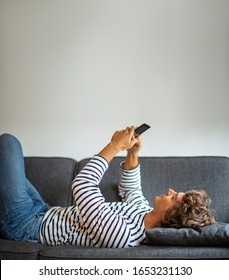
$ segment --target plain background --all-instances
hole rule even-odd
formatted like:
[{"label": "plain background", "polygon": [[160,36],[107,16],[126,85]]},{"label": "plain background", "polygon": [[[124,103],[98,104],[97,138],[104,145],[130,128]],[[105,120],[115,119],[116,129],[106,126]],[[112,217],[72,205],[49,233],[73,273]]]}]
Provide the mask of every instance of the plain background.
[{"label": "plain background", "polygon": [[137,126],[144,122],[150,124],[152,128],[144,134],[141,156],[181,156],[214,155],[229,156],[229,1],[225,0],[0,0],[0,133],[6,132],[15,134],[22,142],[26,156],[61,156],[74,158],[79,160],[97,153],[110,139],[114,131],[132,124]]}]

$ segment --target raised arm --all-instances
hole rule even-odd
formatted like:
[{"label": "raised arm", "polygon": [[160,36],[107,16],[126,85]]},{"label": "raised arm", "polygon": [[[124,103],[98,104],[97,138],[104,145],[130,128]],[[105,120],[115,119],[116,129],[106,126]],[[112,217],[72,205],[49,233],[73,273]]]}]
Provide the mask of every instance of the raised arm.
[{"label": "raised arm", "polygon": [[117,153],[122,150],[131,148],[136,143],[136,139],[134,136],[134,126],[121,131],[116,131],[110,142],[98,155],[94,156],[75,178],[72,185],[73,194],[79,210],[79,214],[82,226],[87,229],[87,233],[90,237],[90,243],[97,247],[128,247],[130,243],[135,238],[133,234],[133,229],[130,225],[127,217],[119,215],[109,207],[99,189],[99,184],[108,166],[108,164]]},{"label": "raised arm", "polygon": [[148,202],[144,196],[142,192],[141,181],[140,167],[138,159],[138,154],[142,147],[141,136],[140,136],[136,138],[137,141],[134,146],[127,150],[127,155],[124,162],[121,166],[120,170],[121,176],[121,180],[119,186],[119,193],[121,197],[124,202],[137,204],[142,206],[143,207],[150,207]]},{"label": "raised arm", "polygon": [[136,143],[132,147],[127,150],[127,154],[123,168],[127,170],[133,169],[137,167],[139,163],[138,160],[138,154],[142,147],[141,136],[140,136],[136,138]]}]

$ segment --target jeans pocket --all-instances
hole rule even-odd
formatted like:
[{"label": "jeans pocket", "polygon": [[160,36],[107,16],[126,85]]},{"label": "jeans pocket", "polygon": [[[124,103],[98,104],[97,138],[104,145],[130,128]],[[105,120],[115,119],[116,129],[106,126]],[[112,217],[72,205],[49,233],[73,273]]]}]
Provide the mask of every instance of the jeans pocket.
[{"label": "jeans pocket", "polygon": [[36,215],[34,218],[27,223],[26,227],[24,227],[24,234],[22,241],[36,243],[40,242],[39,241],[39,235],[40,225],[43,218],[43,215]]}]

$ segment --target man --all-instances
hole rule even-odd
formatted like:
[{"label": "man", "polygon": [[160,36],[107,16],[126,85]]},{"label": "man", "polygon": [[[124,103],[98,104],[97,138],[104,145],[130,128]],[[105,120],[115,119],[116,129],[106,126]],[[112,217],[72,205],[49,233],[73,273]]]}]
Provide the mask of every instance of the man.
[{"label": "man", "polygon": [[[5,238],[35,242],[39,242],[53,246],[63,244],[69,244],[99,247],[121,248],[137,246],[143,243],[145,239],[145,230],[160,226],[198,228],[215,222],[210,206],[210,200],[204,191],[200,190],[183,193],[169,189],[165,195],[155,197],[153,209],[142,194],[140,178],[140,166],[138,162],[138,154],[142,146],[141,137],[134,137],[135,127],[131,126],[123,130],[115,132],[110,141],[98,154],[94,156],[75,178],[72,184],[72,189],[75,200],[75,205],[68,207],[51,207],[46,204],[31,184],[25,177],[23,156],[20,142],[13,136],[6,134],[0,135],[0,183],[1,205],[1,233]],[[124,163],[120,165],[121,179],[118,189],[123,202],[106,202],[99,188],[99,184],[111,161],[119,152],[127,149],[127,155]]]}]

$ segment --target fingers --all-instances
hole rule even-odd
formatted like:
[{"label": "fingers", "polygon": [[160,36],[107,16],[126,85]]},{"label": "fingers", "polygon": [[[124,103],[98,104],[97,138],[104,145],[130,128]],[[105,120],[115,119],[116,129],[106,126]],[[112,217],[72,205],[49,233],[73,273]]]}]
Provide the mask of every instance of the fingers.
[{"label": "fingers", "polygon": [[126,129],[124,131],[131,134],[134,134],[135,127],[133,126],[130,126],[126,127]]},{"label": "fingers", "polygon": [[127,126],[125,129],[119,130],[123,132],[126,131],[133,131],[137,128],[135,126],[131,125],[132,126]]},{"label": "fingers", "polygon": [[120,131],[116,131],[116,133],[119,133],[127,135],[129,134],[131,138],[132,136],[133,138],[135,127],[133,126],[129,126],[124,129]]},{"label": "fingers", "polygon": [[111,141],[114,144],[118,147],[119,150],[127,150],[131,148],[136,144],[140,146],[141,144],[139,140],[141,139],[137,139],[134,134],[135,128],[134,126],[129,126],[124,129],[119,131],[116,131],[112,137]]},{"label": "fingers", "polygon": [[129,138],[129,140],[132,146],[134,146],[138,141],[134,134],[135,128],[134,126],[129,126],[131,127],[127,127],[125,131],[127,134]]}]

